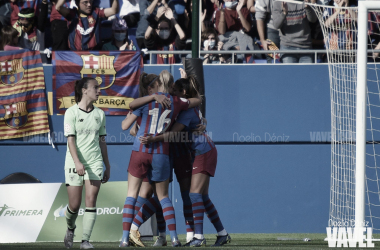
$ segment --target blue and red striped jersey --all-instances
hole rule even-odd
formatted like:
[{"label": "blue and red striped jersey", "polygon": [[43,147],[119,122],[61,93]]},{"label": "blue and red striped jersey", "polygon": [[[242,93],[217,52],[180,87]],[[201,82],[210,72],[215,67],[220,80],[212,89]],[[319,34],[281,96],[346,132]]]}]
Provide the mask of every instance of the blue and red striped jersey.
[{"label": "blue and red striped jersey", "polygon": [[[335,25],[340,28],[335,30],[328,28],[328,36],[325,43],[325,46],[329,45],[329,49],[335,50],[342,49],[356,49],[357,40],[356,36],[352,30],[356,26],[354,18],[350,16],[350,13],[348,9],[325,8],[323,15],[324,22],[325,21],[332,16],[337,12],[340,12],[335,18]],[[355,7],[355,5],[352,5],[348,7]]]},{"label": "blue and red striped jersey", "polygon": [[87,50],[91,50],[95,48],[100,42],[100,26],[102,19],[106,18],[104,13],[104,9],[96,8],[95,7],[90,16],[89,15],[80,14],[77,9],[72,9],[70,13],[70,17],[67,19],[70,23],[69,28],[69,49],[76,51]]},{"label": "blue and red striped jersey", "polygon": [[188,136],[189,136],[188,140],[191,141],[191,150],[195,150],[195,156],[203,154],[209,151],[213,148],[215,147],[214,143],[211,139],[205,132],[199,135],[198,134],[194,134],[190,131],[197,128],[195,127],[202,122],[202,114],[199,108],[193,108],[186,111],[181,112],[176,121],[177,122],[182,124],[186,126],[186,127],[185,131],[189,131]]},{"label": "blue and red striped jersey", "polygon": [[154,101],[139,108],[132,113],[139,117],[141,116],[142,118],[139,130],[135,138],[132,150],[142,152],[157,154],[164,154],[169,155],[169,142],[159,142],[147,145],[142,145],[139,140],[139,136],[150,135],[156,135],[161,134],[170,129],[178,115],[182,111],[187,110],[190,102],[186,99],[173,96],[167,93],[162,93],[160,92],[156,94],[162,94],[171,99],[171,108],[167,109],[163,107],[158,103]]}]

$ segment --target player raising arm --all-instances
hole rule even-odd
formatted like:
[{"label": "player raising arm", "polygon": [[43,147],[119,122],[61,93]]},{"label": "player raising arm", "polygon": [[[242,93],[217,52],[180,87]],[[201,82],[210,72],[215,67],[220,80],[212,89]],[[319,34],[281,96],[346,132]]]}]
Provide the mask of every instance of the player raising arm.
[{"label": "player raising arm", "polygon": [[[161,92],[163,87],[157,75],[143,73],[140,77],[140,85],[147,89],[151,88],[153,93],[159,94],[141,98],[138,101],[144,100],[149,103],[137,109],[133,113],[129,113],[126,118],[122,123],[122,127],[124,130],[129,128],[138,117],[142,117],[141,125],[134,142],[130,161],[128,169],[128,189],[123,214],[123,238],[120,247],[129,246],[129,234],[134,212],[134,208],[141,184],[143,179],[147,176],[152,183],[163,211],[165,220],[170,232],[172,244],[174,246],[180,246],[177,235],[175,217],[173,205],[168,197],[168,190],[170,175],[169,152],[169,146],[167,142],[161,142],[147,146],[140,144],[138,138],[148,133],[153,135],[165,132],[177,117],[180,111],[199,105],[201,101],[196,98],[192,100],[182,99],[165,94]],[[163,99],[170,98],[170,105],[166,104],[170,108],[166,108],[158,102],[154,101],[161,95]]]},{"label": "player raising arm", "polygon": [[[186,143],[176,142],[178,143],[170,143],[169,155],[171,168],[173,168],[180,187],[181,195],[183,202],[183,210],[186,227],[186,241],[188,242],[192,240],[194,236],[194,222],[193,218],[191,200],[189,195],[190,189],[192,165],[192,156],[188,144]],[[163,218],[161,218],[162,212],[156,195],[145,202],[136,216],[135,217],[131,226],[130,237],[130,241],[137,246],[141,246],[145,245],[141,241],[139,235],[138,228],[155,213],[158,225],[159,235],[153,246],[166,246],[167,242],[166,241],[165,222]],[[168,71],[164,70],[159,74],[160,82],[163,86],[163,92],[165,93],[171,91],[174,83],[173,76]],[[142,194],[142,190],[147,183],[143,182],[136,204],[139,202],[139,198]],[[206,127],[200,124],[196,131],[203,132]],[[184,70],[180,68],[181,77],[185,79],[186,75]],[[145,91],[152,95],[151,88],[145,90],[140,87],[139,91]],[[170,177],[170,182],[173,180]]]},{"label": "player raising arm", "polygon": [[[190,194],[194,219],[194,238],[186,245],[194,247],[198,247],[206,245],[206,241],[203,234],[203,220],[204,212],[206,212],[210,220],[213,224],[218,233],[217,240],[213,246],[220,246],[231,241],[231,238],[223,226],[216,209],[209,197],[208,193],[210,180],[210,176],[214,177],[217,161],[217,150],[212,140],[204,133],[194,133],[190,132],[197,127],[196,126],[202,122],[202,114],[198,108],[193,108],[183,112],[178,117],[171,131],[162,135],[141,137],[140,140],[141,144],[147,145],[151,143],[156,143],[159,141],[171,141],[175,138],[183,138],[176,134],[185,129],[188,137],[186,141],[192,141],[191,147],[195,152],[195,157],[193,165]],[[176,81],[173,90],[173,94],[181,98],[189,98],[199,96],[197,80],[191,76],[187,79],[180,79]]]}]

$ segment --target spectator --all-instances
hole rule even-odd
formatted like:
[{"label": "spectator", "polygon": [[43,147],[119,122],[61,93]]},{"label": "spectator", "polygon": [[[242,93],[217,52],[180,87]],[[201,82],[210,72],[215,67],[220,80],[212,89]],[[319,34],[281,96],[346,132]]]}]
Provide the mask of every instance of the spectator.
[{"label": "spectator", "polygon": [[[256,20],[257,28],[261,45],[264,50],[269,50],[268,45],[274,43],[280,49],[280,39],[279,30],[274,28],[273,23],[273,15],[272,17],[273,9],[273,0],[256,0],[256,4],[255,4],[254,8],[256,15]],[[272,64],[273,59],[270,55],[266,55],[267,62]],[[250,5],[250,11],[252,8]],[[268,38],[271,41],[267,41]]]},{"label": "spectator", "polygon": [[251,20],[251,29],[247,34],[253,38],[255,40],[253,41],[259,40],[259,35],[257,29],[256,18],[255,1],[257,0],[247,0],[247,4],[246,2],[247,8],[248,10],[250,14],[249,13],[249,17]]},{"label": "spectator", "polygon": [[18,45],[23,48],[33,50],[45,50],[44,39],[44,35],[47,18],[48,12],[48,4],[46,0],[43,0],[41,6],[41,11],[37,17],[35,14],[35,10],[32,8],[27,8],[21,9],[18,15],[18,20],[12,25],[19,33],[19,41]]},{"label": "spectator", "polygon": [[[373,57],[374,61],[377,57],[379,57],[380,52],[379,54],[379,52],[375,52],[373,53]],[[376,50],[380,50],[380,41],[374,49]]]},{"label": "spectator", "polygon": [[0,27],[3,26],[9,25],[11,24],[10,20],[11,12],[12,12],[11,7],[9,2],[5,0],[0,0]]},{"label": "spectator", "polygon": [[[173,16],[180,26],[185,33],[187,39],[191,38],[191,27],[190,18],[191,12],[187,11],[186,6],[187,8],[187,3],[183,0],[169,0],[168,3],[169,9],[170,7],[173,12]],[[191,5],[191,1],[189,1],[190,3]]]},{"label": "spectator", "polygon": [[[167,50],[171,51],[176,50],[183,50],[186,45],[186,38],[185,34],[179,25],[174,18],[172,10],[170,8],[166,8],[162,5],[157,12],[156,19],[152,20],[149,26],[146,31],[145,36],[145,43],[146,47],[150,50]],[[169,63],[170,64],[175,63],[180,60],[176,59],[172,54],[167,55],[163,55],[159,54],[157,57],[157,64]],[[158,19],[158,22],[153,21]]]},{"label": "spectator", "polygon": [[21,49],[17,46],[18,42],[18,36],[19,34],[17,30],[10,26],[3,26],[1,30],[1,39],[0,50],[8,51],[12,50],[16,50]]},{"label": "spectator", "polygon": [[220,9],[216,12],[215,23],[217,31],[222,35],[225,35],[226,32],[241,31],[248,33],[251,29],[251,20],[249,16],[250,14],[246,6],[246,0],[233,1],[231,0],[225,0],[225,8],[223,8],[223,4],[220,4]]},{"label": "spectator", "polygon": [[82,50],[90,50],[99,49],[100,43],[100,28],[101,20],[109,17],[116,14],[118,11],[119,6],[118,4],[118,0],[113,0],[112,6],[109,8],[102,9],[93,6],[93,0],[75,0],[75,4],[77,5],[79,9],[69,9],[66,7],[64,7],[65,0],[58,0],[56,7],[57,11],[64,17],[69,21],[69,36],[68,43],[71,50],[81,51]]},{"label": "spectator", "polygon": [[[369,39],[368,43],[369,45],[369,49],[380,49],[380,12],[376,11],[373,11],[369,13]],[[378,54],[380,53],[376,52],[374,53],[373,54],[373,58],[374,60],[380,55]]]},{"label": "spectator", "polygon": [[132,28],[138,27],[137,26],[140,19],[140,6],[139,4],[140,0],[123,0],[123,4],[121,7],[120,14],[120,18],[122,18],[126,21],[127,27]]},{"label": "spectator", "polygon": [[[253,40],[252,37],[247,34],[251,29],[251,23],[250,14],[246,6],[247,0],[233,1],[229,0],[225,2],[225,8],[224,10],[222,4],[219,6],[220,10],[216,12],[216,22],[215,24],[219,33],[219,41],[223,42],[223,50],[254,50]],[[244,59],[244,55],[238,55],[237,62],[242,62]]]},{"label": "spectator", "polygon": [[[217,33],[215,29],[211,28],[209,28],[202,32],[202,38],[201,36],[202,46],[202,50],[207,51],[221,51],[223,46],[223,42],[220,42],[218,39]],[[225,63],[226,61],[222,54],[205,54],[203,64],[216,64]]]},{"label": "spectator", "polygon": [[[316,0],[304,0],[303,4],[288,3],[280,1],[275,1],[273,5],[273,25],[275,29],[280,29],[281,49],[284,50],[303,50],[312,48],[311,33],[309,22],[313,23],[317,21],[317,16],[310,6],[307,5],[308,1],[315,4]],[[313,63],[313,54],[294,54],[284,53],[281,58],[283,63]]]},{"label": "spectator", "polygon": [[205,9],[202,14],[201,17],[201,32],[207,31],[205,30],[211,28],[208,24],[207,15],[206,17],[207,13],[207,9]]},{"label": "spectator", "polygon": [[247,0],[247,8],[250,13],[256,13],[255,2],[258,0]]},{"label": "spectator", "polygon": [[380,41],[380,11],[372,11],[368,13],[368,22],[369,22],[368,27],[369,41],[368,39],[369,49],[373,49]]},{"label": "spectator", "polygon": [[165,1],[166,0],[140,0],[139,6],[140,8],[140,19],[137,26],[136,37],[137,44],[140,49],[145,47],[145,43],[144,42],[145,38],[145,34],[149,26],[149,22],[148,19],[153,20],[156,16],[158,7],[164,6],[166,9],[168,6]]},{"label": "spectator", "polygon": [[311,30],[312,50],[319,50],[323,53],[318,53],[317,56],[317,63],[327,62],[327,56],[325,48],[324,38],[322,28],[319,21],[317,21],[314,23],[309,22]]},{"label": "spectator", "polygon": [[[328,37],[326,43],[330,44],[329,45],[329,49],[337,50],[338,49],[342,49],[346,50],[355,49],[356,45],[355,39],[357,35],[350,31],[355,27],[355,23],[357,19],[357,14],[355,11],[347,9],[331,8],[325,8],[324,15],[325,24],[326,28],[330,28]],[[327,5],[338,7],[353,7],[357,6],[357,2],[352,0],[330,0]]]},{"label": "spectator", "polygon": [[[205,25],[206,28],[211,28],[211,27],[215,28],[214,24],[216,12],[218,10],[219,0],[202,0],[202,11],[205,16],[203,19],[205,21],[202,21],[202,25]],[[202,26],[202,30],[204,30],[203,28]],[[214,4],[217,3],[218,3],[218,4]]]},{"label": "spectator", "polygon": [[[216,28],[215,17],[216,19],[216,13],[219,12],[219,8],[223,6],[221,3],[223,1],[219,0],[202,0],[207,2],[202,5],[206,7],[206,13],[207,15],[205,19],[206,20],[205,23],[206,27],[212,27]],[[209,3],[210,2],[212,3]]]},{"label": "spectator", "polygon": [[170,7],[173,12],[173,15],[176,20],[178,21],[179,16],[185,14],[186,4],[184,0],[169,0],[168,3],[169,9]]},{"label": "spectator", "polygon": [[202,8],[202,13],[205,9],[206,10],[208,14],[207,19],[210,20],[211,20],[214,13],[214,12],[218,10],[219,2],[219,0],[201,0]]},{"label": "spectator", "polygon": [[[56,6],[58,0],[52,0],[52,7],[50,17],[51,26],[52,42],[52,49],[53,51],[62,50],[69,50],[68,41],[69,32],[67,20],[57,11]],[[65,2],[64,6],[68,8],[70,8],[70,4],[71,0],[65,0]]]},{"label": "spectator", "polygon": [[109,51],[113,51],[118,50],[122,51],[127,50],[133,50],[133,42],[129,42],[127,38],[127,28],[126,21],[123,19],[115,18],[114,20],[113,18],[112,29],[113,36],[112,41],[111,41],[103,45],[102,50]]},{"label": "spectator", "polygon": [[10,15],[11,21],[11,25],[13,25],[18,21],[19,17],[18,15],[21,10],[22,9],[29,8],[33,8],[35,11],[35,16],[37,16],[41,13],[39,13],[41,7],[40,4],[41,2],[38,0],[7,0],[10,2],[11,12],[11,17]]},{"label": "spectator", "polygon": [[192,31],[192,25],[191,18],[192,12],[185,10],[185,12],[184,14],[179,16],[179,20],[178,21],[182,29],[184,30],[186,38],[188,39],[188,43],[190,43],[190,47],[191,47]]}]

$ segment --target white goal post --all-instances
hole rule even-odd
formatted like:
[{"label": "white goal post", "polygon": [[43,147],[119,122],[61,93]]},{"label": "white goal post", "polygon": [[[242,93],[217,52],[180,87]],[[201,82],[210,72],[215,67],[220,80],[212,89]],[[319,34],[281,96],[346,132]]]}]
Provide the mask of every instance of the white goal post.
[{"label": "white goal post", "polygon": [[[324,5],[325,0],[317,0],[317,4],[309,4],[317,15],[323,34],[329,69],[331,105],[331,173],[329,227],[339,226],[360,227],[371,227],[375,230],[380,231],[380,163],[380,135],[380,57],[377,53],[380,48],[380,0],[358,0],[358,6],[350,6],[351,0],[339,5],[340,0],[328,5]],[[288,7],[299,11],[303,8],[295,8],[294,4],[301,5],[306,4],[302,1],[286,0],[278,0],[288,3]]]},{"label": "white goal post", "polygon": [[380,1],[359,1],[358,6],[358,43],[357,50],[358,48],[357,57],[357,78],[356,121],[356,168],[355,181],[356,179],[355,188],[355,226],[360,225],[365,226],[365,196],[366,192],[365,188],[366,174],[366,134],[367,126],[366,128],[367,90],[367,50],[368,46],[367,42],[368,32],[368,11],[373,10],[380,9]]}]

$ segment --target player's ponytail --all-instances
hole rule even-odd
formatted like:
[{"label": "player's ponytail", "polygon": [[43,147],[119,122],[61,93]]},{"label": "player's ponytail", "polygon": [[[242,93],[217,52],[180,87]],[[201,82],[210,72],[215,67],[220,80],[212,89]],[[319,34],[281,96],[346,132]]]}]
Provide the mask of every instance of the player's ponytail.
[{"label": "player's ponytail", "polygon": [[186,78],[189,80],[190,86],[190,91],[189,89],[190,94],[192,97],[193,98],[197,97],[200,98],[202,97],[199,92],[199,84],[196,78],[192,75],[191,75]]},{"label": "player's ponytail", "polygon": [[139,82],[139,95],[140,97],[148,95],[148,86],[153,86],[153,85],[156,81],[160,87],[161,83],[158,76],[154,74],[148,74],[144,72],[140,75]]},{"label": "player's ponytail", "polygon": [[165,94],[169,92],[169,88],[173,85],[174,81],[172,74],[170,74],[167,70],[163,70],[159,75],[159,77],[161,84],[163,84]]},{"label": "player's ponytail", "polygon": [[97,81],[93,78],[89,77],[85,77],[81,79],[76,81],[75,84],[75,102],[78,103],[81,101],[83,93],[82,92],[82,88],[83,88],[87,89],[88,85],[88,83],[90,80],[94,80]]}]

